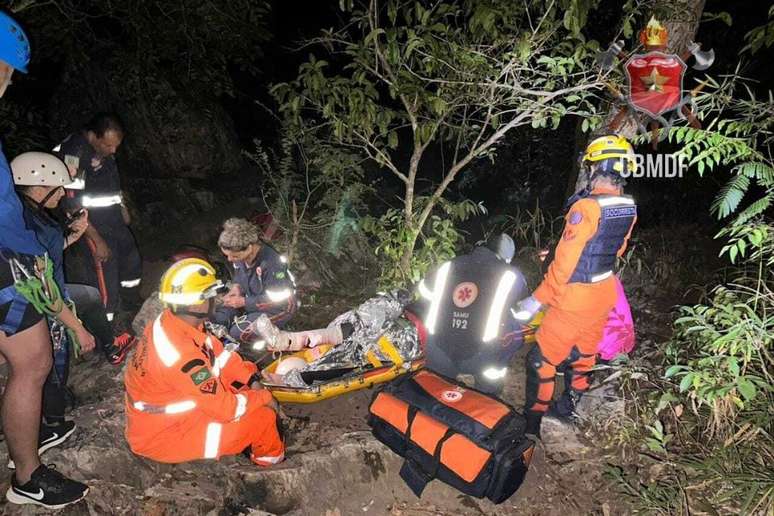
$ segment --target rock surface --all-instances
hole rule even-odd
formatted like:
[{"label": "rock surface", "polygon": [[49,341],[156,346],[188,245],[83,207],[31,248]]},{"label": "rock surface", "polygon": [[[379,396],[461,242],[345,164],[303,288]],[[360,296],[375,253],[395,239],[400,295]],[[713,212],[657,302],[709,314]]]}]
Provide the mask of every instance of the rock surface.
[{"label": "rock surface", "polygon": [[[519,492],[499,506],[464,495],[436,480],[429,485],[420,500],[415,497],[397,475],[402,461],[369,434],[365,418],[372,391],[362,391],[311,405],[285,405],[282,411],[288,446],[286,462],[270,469],[258,469],[242,456],[178,465],[159,464],[132,455],[123,436],[124,422],[122,372],[94,356],[74,365],[71,382],[80,404],[69,416],[79,424],[76,433],[63,446],[47,451],[42,461],[56,464],[60,471],[87,482],[92,490],[85,501],[65,509],[60,514],[190,515],[265,514],[317,515],[382,514],[404,515],[450,514],[525,514],[544,515],[591,514],[604,503],[615,504],[615,495],[606,488],[601,476],[604,459],[576,428],[545,422],[542,443],[537,448],[529,474]],[[506,387],[504,398],[519,405],[523,390],[523,375],[513,375]],[[0,506],[2,514],[42,514],[46,511],[28,506],[18,507],[3,502]],[[0,450],[0,464],[7,460],[4,446]],[[518,372],[523,353],[512,369]],[[7,489],[8,475],[0,488]]]}]

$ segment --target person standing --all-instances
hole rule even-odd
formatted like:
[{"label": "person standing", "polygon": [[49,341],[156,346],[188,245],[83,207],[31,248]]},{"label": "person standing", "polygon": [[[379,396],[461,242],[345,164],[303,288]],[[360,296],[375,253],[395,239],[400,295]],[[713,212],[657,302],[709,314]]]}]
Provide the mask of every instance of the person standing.
[{"label": "person standing", "polygon": [[[588,145],[583,160],[585,172],[589,179],[590,190],[578,195],[565,217],[564,230],[544,279],[532,295],[519,303],[514,317],[527,323],[544,306],[549,307],[536,335],[537,343],[527,355],[527,375],[525,413],[528,433],[539,436],[543,416],[548,412],[561,418],[572,418],[579,398],[589,389],[591,370],[596,362],[597,349],[610,311],[618,300],[614,272],[616,258],[623,254],[637,218],[637,207],[632,197],[623,194],[624,179],[636,169],[633,147],[623,137],[611,135],[597,138]],[[569,378],[569,386],[556,402],[552,402],[557,368],[564,368]]]},{"label": "person standing", "polygon": [[[0,147],[0,353],[10,366],[10,372],[4,393],[0,416],[9,453],[16,466],[5,498],[13,504],[35,504],[50,508],[60,508],[78,501],[87,495],[89,488],[85,484],[69,479],[54,469],[40,463],[39,448],[42,390],[53,363],[51,343],[45,318],[19,289],[18,279],[27,280],[25,273],[34,274],[36,263],[42,261],[35,258],[45,256],[45,250],[24,220],[21,202],[15,192],[8,162]],[[7,14],[0,12],[0,98],[5,93],[15,69],[25,74],[30,57],[29,41],[20,25]]]},{"label": "person standing", "polygon": [[[119,117],[112,113],[96,113],[82,130],[67,137],[54,151],[70,168],[75,181],[68,187],[72,200],[66,203],[66,211],[73,212],[81,208],[88,209],[90,222],[85,234],[85,238],[71,249],[66,256],[67,278],[70,283],[84,283],[104,289],[106,313],[111,322],[123,308],[137,309],[140,303],[139,291],[142,273],[142,262],[136,242],[128,225],[131,221],[129,213],[124,203],[119,173],[114,155],[124,140],[125,128]],[[135,342],[135,338],[128,332],[117,330],[114,342],[115,352],[109,360],[115,365],[121,363]],[[126,300],[137,306],[126,306]]]}]

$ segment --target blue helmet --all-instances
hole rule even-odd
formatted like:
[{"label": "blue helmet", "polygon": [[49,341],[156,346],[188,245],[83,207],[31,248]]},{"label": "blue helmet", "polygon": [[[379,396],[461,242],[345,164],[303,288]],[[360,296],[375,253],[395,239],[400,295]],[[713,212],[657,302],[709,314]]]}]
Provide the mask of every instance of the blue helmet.
[{"label": "blue helmet", "polygon": [[7,14],[0,12],[0,59],[17,70],[23,73],[27,72],[27,65],[30,59],[31,54],[29,40],[19,24]]}]

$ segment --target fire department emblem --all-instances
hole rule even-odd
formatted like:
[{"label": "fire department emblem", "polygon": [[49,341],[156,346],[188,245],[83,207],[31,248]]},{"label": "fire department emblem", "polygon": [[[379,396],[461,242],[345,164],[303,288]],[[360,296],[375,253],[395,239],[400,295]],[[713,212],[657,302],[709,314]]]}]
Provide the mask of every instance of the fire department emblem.
[{"label": "fire department emblem", "polygon": [[448,390],[442,392],[441,396],[444,401],[451,403],[455,403],[461,400],[463,396],[462,392],[458,390]]},{"label": "fire department emblem", "polygon": [[685,95],[683,88],[683,79],[687,69],[686,62],[692,56],[695,61],[692,66],[693,70],[703,71],[710,67],[715,58],[713,50],[702,51],[698,43],[691,42],[681,55],[666,52],[668,37],[667,29],[657,20],[652,17],[645,28],[640,33],[639,38],[646,52],[627,56],[623,51],[624,44],[623,40],[612,42],[607,50],[598,54],[595,60],[602,70],[608,72],[614,68],[616,56],[623,62],[627,83],[626,94],[622,94],[614,85],[608,83],[608,87],[622,106],[607,128],[614,133],[628,112],[638,112],[646,117],[635,117],[639,133],[647,134],[650,129],[653,146],[667,136],[672,125],[678,120],[687,120],[692,127],[700,128],[700,124],[695,114],[697,110],[695,97],[706,83],[703,82]]},{"label": "fire department emblem", "polygon": [[471,305],[477,298],[479,291],[477,285],[472,282],[463,282],[456,286],[453,291],[453,304],[459,308],[465,308]]},{"label": "fire department emblem", "polygon": [[680,57],[659,52],[651,52],[643,55],[637,53],[629,59],[625,66],[625,70],[628,81],[628,90],[630,102],[636,109],[655,119],[667,112],[676,109],[682,100],[683,77],[687,67]]}]

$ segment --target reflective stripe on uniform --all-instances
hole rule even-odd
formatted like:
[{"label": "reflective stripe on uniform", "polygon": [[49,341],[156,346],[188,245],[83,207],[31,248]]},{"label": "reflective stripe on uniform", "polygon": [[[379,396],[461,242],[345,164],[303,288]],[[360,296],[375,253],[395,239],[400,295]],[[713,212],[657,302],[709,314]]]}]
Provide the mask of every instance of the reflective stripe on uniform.
[{"label": "reflective stripe on uniform", "polygon": [[122,203],[122,198],[120,194],[114,194],[116,195],[94,196],[94,197],[86,195],[82,196],[81,205],[85,208],[94,208],[107,207],[120,204]]},{"label": "reflective stripe on uniform", "polygon": [[498,336],[499,332],[501,318],[504,306],[510,292],[516,280],[516,274],[512,271],[508,270],[503,273],[498,283],[494,298],[490,307],[483,337],[483,342],[488,342],[494,339]]},{"label": "reflective stripe on uniform", "polygon": [[165,333],[161,325],[161,315],[154,321],[153,328],[153,338],[154,348],[162,362],[167,367],[171,367],[180,359],[180,355]]},{"label": "reflective stripe on uniform", "polygon": [[213,366],[211,370],[213,376],[218,377],[223,367],[225,367],[231,356],[231,352],[224,350],[215,358]]},{"label": "reflective stripe on uniform", "polygon": [[266,293],[270,301],[277,303],[278,302],[284,301],[290,298],[293,292],[289,289],[284,289],[277,291],[270,290],[266,290]]},{"label": "reflective stripe on uniform", "polygon": [[178,414],[190,411],[196,407],[196,402],[189,400],[178,402],[163,405],[159,405],[149,404],[142,401],[137,401],[131,404],[135,409],[145,413],[156,414],[162,413],[169,414]]},{"label": "reflective stripe on uniform", "polygon": [[618,204],[631,205],[635,205],[634,199],[629,197],[615,196],[605,196],[596,200],[600,207],[605,207]]},{"label": "reflective stripe on uniform", "polygon": [[217,458],[219,449],[222,426],[220,423],[213,422],[208,424],[206,432],[204,455],[204,458],[210,459],[213,458]]},{"label": "reflective stripe on uniform", "polygon": [[110,312],[106,312],[106,319],[109,321],[113,321],[114,317],[114,313]]},{"label": "reflective stripe on uniform", "polygon": [[498,380],[503,379],[506,375],[507,371],[507,367],[498,368],[494,367],[490,367],[483,371],[483,376],[490,380]]},{"label": "reflective stripe on uniform", "polygon": [[237,407],[236,407],[234,419],[237,420],[246,413],[247,405],[247,397],[243,394],[236,394],[237,402]]},{"label": "reflective stripe on uniform", "polygon": [[429,301],[433,300],[433,295],[426,285],[424,279],[420,281],[418,288],[419,294],[425,299]]},{"label": "reflective stripe on uniform", "polygon": [[131,288],[135,287],[139,285],[141,281],[141,278],[135,278],[137,279],[121,281],[120,283],[122,287],[127,288]]},{"label": "reflective stripe on uniform", "polygon": [[612,271],[608,271],[603,273],[595,275],[590,278],[591,282],[591,283],[595,283],[601,281],[610,277],[613,273]]},{"label": "reflective stripe on uniform", "polygon": [[445,284],[451,267],[451,262],[445,262],[438,270],[435,275],[434,288],[432,295],[432,300],[425,324],[426,327],[429,334],[434,334],[439,310],[445,288]]}]

